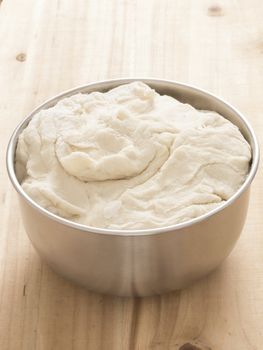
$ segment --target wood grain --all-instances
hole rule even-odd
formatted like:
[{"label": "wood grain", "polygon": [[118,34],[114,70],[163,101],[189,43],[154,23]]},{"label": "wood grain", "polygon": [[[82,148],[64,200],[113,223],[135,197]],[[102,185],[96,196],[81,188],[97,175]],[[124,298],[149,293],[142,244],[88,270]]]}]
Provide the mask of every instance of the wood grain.
[{"label": "wood grain", "polygon": [[[10,134],[19,121],[37,104],[57,93],[74,86],[101,79],[128,76],[150,76],[177,80],[197,85],[223,97],[242,111],[254,127],[261,142],[263,137],[262,101],[263,81],[263,4],[261,0],[220,0],[216,1],[204,0],[109,0],[49,0],[2,0],[0,6],[0,89],[1,93],[0,118],[1,164],[4,164],[5,150]],[[23,228],[15,195],[2,166],[1,184],[0,285],[0,350],[112,349],[117,350],[172,349],[251,350],[262,349],[263,333],[263,259],[262,210],[263,202],[262,169],[260,169],[251,192],[251,202],[246,226],[240,239],[232,254],[220,268],[209,276],[184,290],[167,295],[141,299],[124,299],[98,295],[73,285],[53,273],[39,258],[32,248]]]}]

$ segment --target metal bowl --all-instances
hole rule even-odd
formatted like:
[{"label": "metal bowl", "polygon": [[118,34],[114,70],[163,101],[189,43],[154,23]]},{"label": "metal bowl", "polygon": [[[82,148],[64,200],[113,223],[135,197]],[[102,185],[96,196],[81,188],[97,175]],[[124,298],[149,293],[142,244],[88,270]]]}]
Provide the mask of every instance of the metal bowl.
[{"label": "metal bowl", "polygon": [[[243,116],[232,106],[215,96],[203,90],[187,85],[171,81],[139,78],[141,79],[120,79],[93,83],[67,91],[47,101],[33,111],[15,130],[10,140],[7,151],[7,167],[10,179],[19,196],[20,204],[24,225],[31,242],[41,257],[58,273],[94,291],[103,293],[127,296],[142,296],[158,294],[182,288],[212,271],[228,256],[235,244],[242,230],[245,221],[249,199],[249,188],[258,168],[259,158],[259,146],[252,128]],[[42,208],[31,199],[22,189],[16,177],[14,165],[16,146],[19,134],[28,124],[34,114],[55,104],[62,98],[79,92],[86,93],[94,91],[106,91],[119,85],[131,82],[136,80],[141,80],[161,94],[171,95],[183,102],[189,103],[197,108],[216,111],[238,126],[244,136],[251,146],[252,156],[250,171],[244,184],[228,201],[204,215],[186,222],[167,227],[139,230],[113,230],[91,227],[72,222],[55,215]]]}]

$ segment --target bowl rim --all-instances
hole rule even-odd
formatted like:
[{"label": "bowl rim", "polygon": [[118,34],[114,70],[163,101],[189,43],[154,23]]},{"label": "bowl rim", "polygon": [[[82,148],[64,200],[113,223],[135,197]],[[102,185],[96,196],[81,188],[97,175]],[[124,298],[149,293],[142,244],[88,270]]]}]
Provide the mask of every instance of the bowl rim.
[{"label": "bowl rim", "polygon": [[[62,92],[46,100],[31,111],[18,125],[13,132],[9,140],[6,153],[6,165],[9,178],[13,186],[19,195],[32,207],[48,218],[66,226],[79,230],[91,233],[119,236],[142,236],[153,235],[182,229],[207,220],[212,216],[222,211],[238,199],[250,185],[254,178],[258,169],[260,154],[258,141],[252,127],[243,114],[238,111],[235,107],[221,98],[201,88],[188,84],[182,83],[177,81],[157,78],[140,77],[130,78],[124,78],[110,79],[93,82],[75,87]],[[192,90],[194,92],[201,94],[218,101],[232,111],[241,121],[251,139],[250,145],[252,152],[252,161],[250,170],[245,181],[239,189],[226,201],[214,209],[202,215],[184,222],[168,226],[145,229],[109,229],[90,226],[74,222],[54,214],[36,203],[23,189],[16,176],[14,166],[15,153],[17,142],[19,135],[34,115],[48,104],[73,94],[80,92],[84,89],[94,87],[99,85],[112,84],[120,85],[133,82],[136,81],[141,81],[147,84],[155,83],[174,85]]]}]

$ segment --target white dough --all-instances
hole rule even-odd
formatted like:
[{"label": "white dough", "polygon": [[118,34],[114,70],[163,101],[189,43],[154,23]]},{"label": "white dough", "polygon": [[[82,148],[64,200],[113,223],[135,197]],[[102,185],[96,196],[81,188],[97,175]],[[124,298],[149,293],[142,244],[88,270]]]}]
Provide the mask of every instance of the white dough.
[{"label": "white dough", "polygon": [[166,226],[182,222],[199,216],[215,208],[234,194],[245,180],[248,172],[251,155],[250,147],[236,126],[215,112],[197,110],[188,104],[184,104],[169,96],[162,96],[141,81],[120,86],[106,93],[77,94],[59,101],[55,106],[37,113],[20,135],[16,153],[16,174],[24,190],[41,206],[54,213],[75,222],[102,228],[127,229],[139,229]]}]

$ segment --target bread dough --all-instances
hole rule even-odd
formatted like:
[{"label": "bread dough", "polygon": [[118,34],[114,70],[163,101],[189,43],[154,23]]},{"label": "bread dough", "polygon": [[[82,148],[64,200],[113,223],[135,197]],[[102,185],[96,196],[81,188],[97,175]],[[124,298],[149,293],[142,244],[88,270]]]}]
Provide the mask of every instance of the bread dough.
[{"label": "bread dough", "polygon": [[236,126],[215,112],[197,110],[189,104],[184,104],[169,96],[159,94],[140,81],[119,86],[105,93],[95,92],[88,94],[77,94],[59,101],[54,107],[38,112],[19,136],[16,154],[16,174],[26,193],[41,206],[62,217],[80,223],[101,228],[122,229],[141,229],[167,226],[183,222],[201,215],[215,208],[231,197],[245,181],[249,168],[251,153],[250,147]]}]

